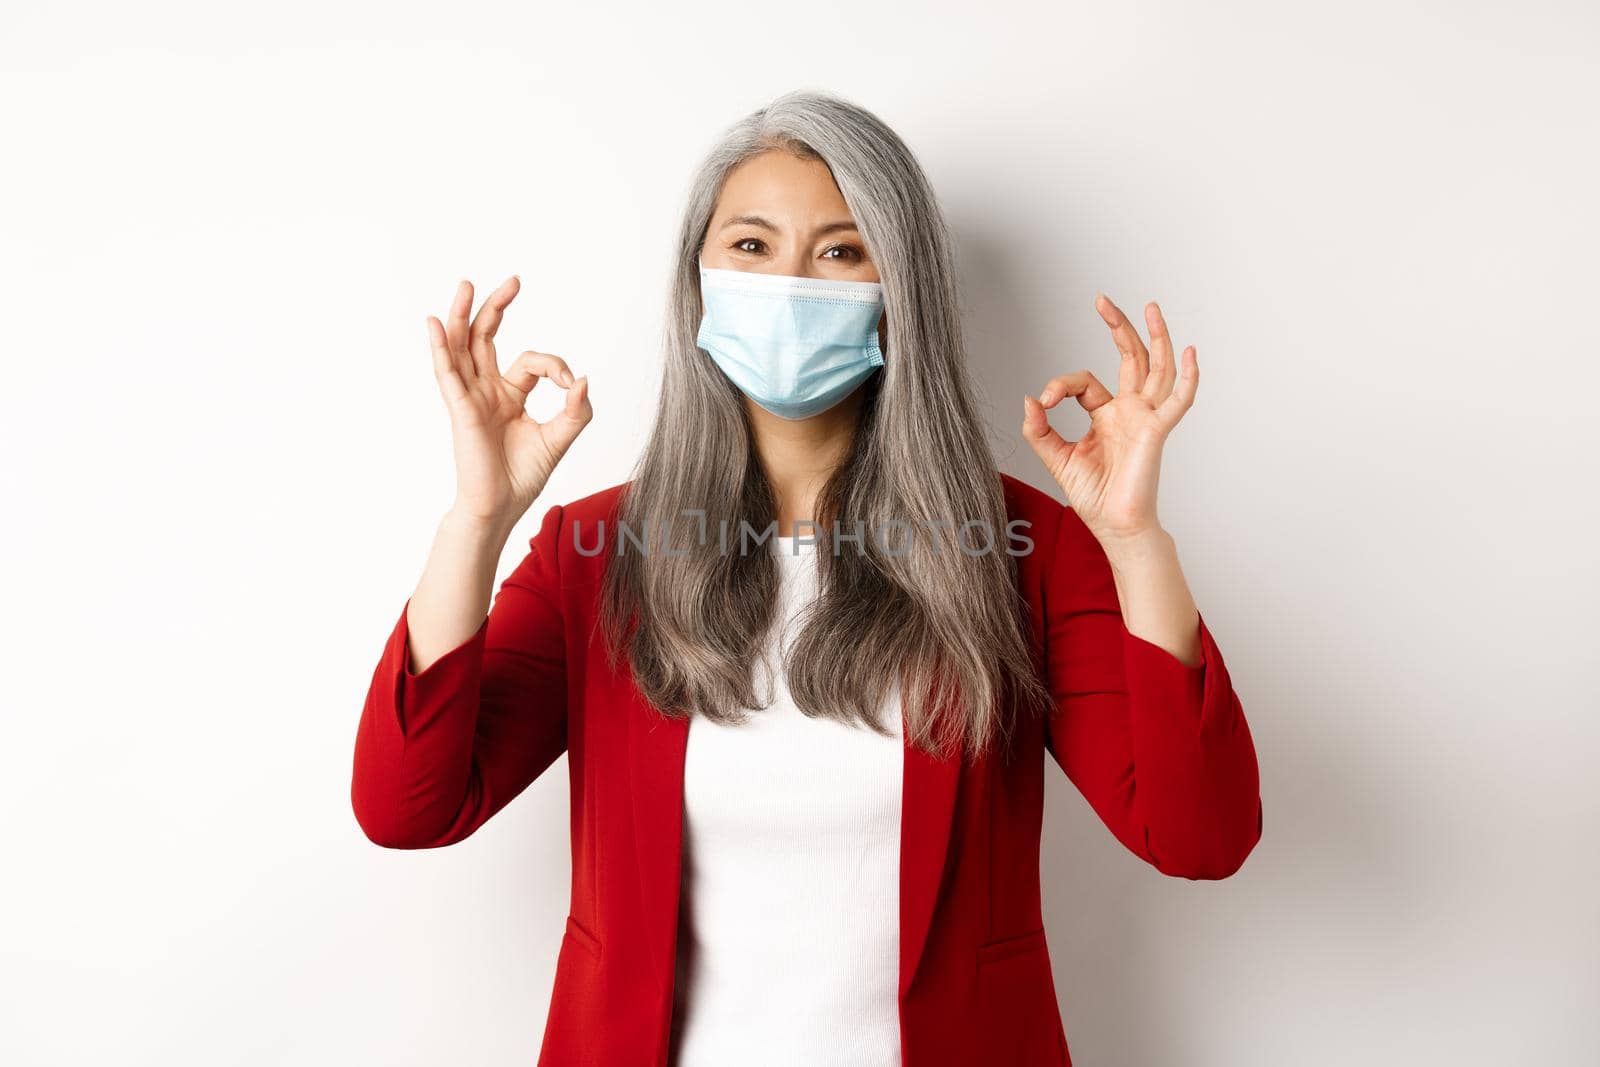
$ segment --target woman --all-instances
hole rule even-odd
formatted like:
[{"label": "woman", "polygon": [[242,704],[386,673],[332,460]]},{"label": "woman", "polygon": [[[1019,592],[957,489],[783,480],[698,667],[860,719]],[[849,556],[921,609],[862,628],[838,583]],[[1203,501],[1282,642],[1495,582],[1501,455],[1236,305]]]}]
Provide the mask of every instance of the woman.
[{"label": "woman", "polygon": [[[375,670],[357,734],[351,801],[370,839],[389,848],[438,848],[471,835],[566,751],[571,785],[573,884],[539,1064],[1069,1064],[1040,910],[1039,849],[1046,750],[1124,845],[1167,875],[1218,880],[1238,870],[1262,832],[1256,758],[1241,707],[1154,507],[1162,442],[1193,401],[1198,374],[1192,345],[1178,366],[1158,307],[1147,308],[1150,348],[1111,300],[1096,301],[1123,359],[1116,396],[1086,370],[1060,375],[1024,401],[1022,432],[1061,487],[1070,507],[996,471],[970,400],[947,234],[932,191],[907,146],[875,116],[830,95],[797,91],[734,125],[700,169],[682,224],[662,391],[651,438],[631,480],[547,511],[528,553],[490,602],[495,568],[509,534],[592,416],[587,383],[558,355],[526,351],[499,371],[495,332],[519,285],[510,278],[471,317],[473,289],[463,281],[445,322],[428,318],[435,374],[452,419],[459,490]],[[1091,429],[1071,443],[1049,428],[1045,411],[1071,395],[1090,413]],[[564,409],[542,424],[524,414],[524,399],[543,378],[566,390]]]}]

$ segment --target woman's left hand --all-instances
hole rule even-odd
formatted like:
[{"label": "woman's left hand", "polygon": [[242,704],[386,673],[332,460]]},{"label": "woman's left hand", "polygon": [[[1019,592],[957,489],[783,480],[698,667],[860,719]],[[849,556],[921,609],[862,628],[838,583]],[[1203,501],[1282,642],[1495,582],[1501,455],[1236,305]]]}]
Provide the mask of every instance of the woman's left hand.
[{"label": "woman's left hand", "polygon": [[[1152,352],[1147,350],[1134,326],[1109,298],[1101,294],[1096,301],[1097,310],[1106,323],[1121,354],[1118,393],[1114,397],[1090,371],[1080,370],[1050,379],[1037,399],[1025,396],[1022,433],[1062,489],[1070,505],[1101,543],[1109,548],[1161,530],[1156,510],[1161,454],[1166,437],[1192,404],[1198,382],[1197,359],[1193,345],[1184,348],[1181,375],[1176,367],[1171,339],[1159,307],[1152,301],[1145,310]],[[1068,396],[1076,396],[1090,418],[1090,427],[1077,441],[1067,441],[1049,425],[1046,411]]]}]

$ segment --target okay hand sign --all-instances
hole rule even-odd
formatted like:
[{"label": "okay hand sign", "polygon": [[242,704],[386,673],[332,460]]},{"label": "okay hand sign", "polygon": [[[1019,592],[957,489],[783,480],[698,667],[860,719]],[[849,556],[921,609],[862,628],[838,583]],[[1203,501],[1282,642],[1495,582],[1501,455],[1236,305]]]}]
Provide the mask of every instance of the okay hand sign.
[{"label": "okay hand sign", "polygon": [[[1022,433],[1061,488],[1076,513],[1103,545],[1160,529],[1156,506],[1162,449],[1167,436],[1192,404],[1198,383],[1198,362],[1192,345],[1183,350],[1182,374],[1178,374],[1171,338],[1159,308],[1153,301],[1144,308],[1152,349],[1147,350],[1134,326],[1109,298],[1100,294],[1096,309],[1106,323],[1121,354],[1118,394],[1114,397],[1089,370],[1074,371],[1049,380],[1037,399],[1025,396]],[[1075,396],[1090,416],[1090,427],[1077,441],[1067,441],[1049,425],[1046,411],[1068,396]]]},{"label": "okay hand sign", "polygon": [[[524,351],[501,373],[493,341],[506,309],[521,287],[515,275],[488,296],[472,321],[473,286],[465,280],[459,284],[446,324],[427,316],[436,380],[449,411],[457,473],[457,496],[453,511],[484,521],[515,523],[543,490],[551,472],[592,416],[586,376],[576,378],[560,356],[534,351]],[[523,410],[529,394],[542,378],[550,378],[567,391],[563,408],[542,424]]]}]

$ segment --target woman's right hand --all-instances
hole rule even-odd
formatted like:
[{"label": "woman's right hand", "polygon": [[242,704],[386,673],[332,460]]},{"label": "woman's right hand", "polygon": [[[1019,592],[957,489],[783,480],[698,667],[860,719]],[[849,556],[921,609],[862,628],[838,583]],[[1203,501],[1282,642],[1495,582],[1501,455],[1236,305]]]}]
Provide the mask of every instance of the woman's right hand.
[{"label": "woman's right hand", "polygon": [[[502,374],[498,367],[493,339],[507,307],[521,287],[514,275],[488,296],[469,325],[474,290],[469,281],[460,282],[446,325],[433,316],[427,318],[435,376],[450,414],[457,473],[457,495],[452,510],[462,517],[507,527],[515,524],[538,497],[555,466],[594,414],[588,398],[587,376],[575,378],[561,357],[532,350],[521,353]],[[524,411],[527,398],[540,378],[549,378],[567,390],[564,407],[546,422],[539,423]]]}]

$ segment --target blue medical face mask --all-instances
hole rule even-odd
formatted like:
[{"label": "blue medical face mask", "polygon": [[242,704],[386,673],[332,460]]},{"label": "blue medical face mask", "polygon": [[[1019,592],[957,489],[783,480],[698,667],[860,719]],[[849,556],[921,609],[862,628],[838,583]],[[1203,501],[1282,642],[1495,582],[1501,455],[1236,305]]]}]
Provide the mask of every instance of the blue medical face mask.
[{"label": "blue medical face mask", "polygon": [[885,362],[878,343],[877,327],[884,305],[880,282],[837,281],[701,267],[699,272],[705,309],[696,342],[741,391],[766,410],[785,419],[802,419],[820,413],[844,399]]}]

